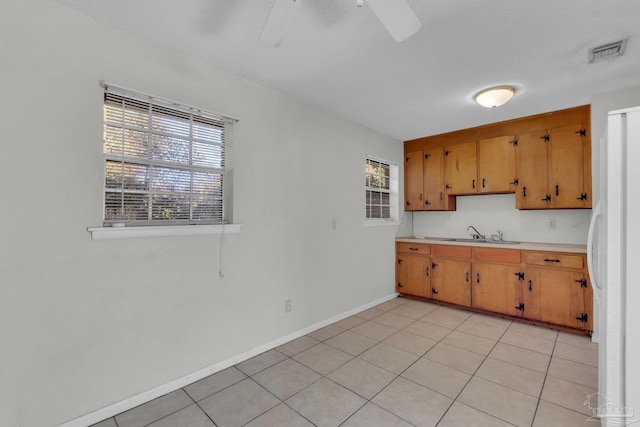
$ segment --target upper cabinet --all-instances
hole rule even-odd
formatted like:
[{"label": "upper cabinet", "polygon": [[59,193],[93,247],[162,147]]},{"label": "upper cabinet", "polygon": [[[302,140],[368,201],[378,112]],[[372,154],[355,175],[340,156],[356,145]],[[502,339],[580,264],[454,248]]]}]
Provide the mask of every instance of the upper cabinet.
[{"label": "upper cabinet", "polygon": [[454,195],[458,195],[473,194],[477,192],[477,166],[476,145],[475,141],[446,146],[444,151],[445,159],[445,187],[447,194]]},{"label": "upper cabinet", "polygon": [[585,208],[591,207],[590,150],[590,140],[587,136],[587,130],[584,123],[570,125],[525,133],[520,136],[516,153],[519,188],[517,193],[516,204],[518,209],[536,209]]},{"label": "upper cabinet", "polygon": [[455,198],[449,197],[445,190],[444,157],[444,147],[434,147],[429,149],[407,152],[405,152],[404,174],[405,178],[405,211],[432,211],[455,210]]},{"label": "upper cabinet", "polygon": [[516,162],[515,149],[517,142],[515,135],[508,135],[484,139],[478,141],[478,160],[479,174],[478,178],[479,192],[484,193],[513,193],[516,189]]},{"label": "upper cabinet", "polygon": [[590,110],[589,105],[422,138],[405,142],[405,210],[455,210],[455,198],[462,195],[516,193],[516,208],[521,209],[562,209],[591,207],[591,147],[589,131]]}]

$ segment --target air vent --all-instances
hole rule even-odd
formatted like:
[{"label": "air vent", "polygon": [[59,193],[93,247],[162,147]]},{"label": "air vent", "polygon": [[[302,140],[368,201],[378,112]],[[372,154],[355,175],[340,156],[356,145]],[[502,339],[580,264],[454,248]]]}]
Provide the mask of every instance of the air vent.
[{"label": "air vent", "polygon": [[599,46],[591,49],[589,49],[589,63],[600,62],[612,58],[623,55],[626,45],[628,39],[625,39]]}]

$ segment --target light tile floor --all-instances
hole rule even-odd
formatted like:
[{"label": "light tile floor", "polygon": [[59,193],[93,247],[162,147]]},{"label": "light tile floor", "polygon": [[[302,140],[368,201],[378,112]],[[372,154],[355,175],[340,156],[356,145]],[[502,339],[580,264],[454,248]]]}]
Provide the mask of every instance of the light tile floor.
[{"label": "light tile floor", "polygon": [[99,423],[94,427],[236,427],[276,427],[335,426],[352,427],[437,426],[441,427],[470,426],[524,426],[545,427],[598,426],[599,422],[588,419],[593,412],[584,403],[597,389],[597,346],[586,337],[402,298],[396,298],[302,337],[190,385]]}]

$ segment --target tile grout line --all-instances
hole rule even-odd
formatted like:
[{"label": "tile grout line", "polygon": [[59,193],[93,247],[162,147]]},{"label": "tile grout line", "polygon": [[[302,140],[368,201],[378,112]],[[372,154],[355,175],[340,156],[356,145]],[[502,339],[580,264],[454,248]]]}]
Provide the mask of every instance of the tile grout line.
[{"label": "tile grout line", "polygon": [[547,382],[548,374],[551,363],[557,342],[557,337],[560,335],[556,335],[556,340],[555,338],[554,343],[545,372],[545,376],[542,384],[536,405],[535,411],[534,412],[534,416],[531,422],[532,427],[535,422],[535,420],[538,414],[538,410],[540,406],[540,403],[542,399],[542,395],[544,390],[544,388]]}]

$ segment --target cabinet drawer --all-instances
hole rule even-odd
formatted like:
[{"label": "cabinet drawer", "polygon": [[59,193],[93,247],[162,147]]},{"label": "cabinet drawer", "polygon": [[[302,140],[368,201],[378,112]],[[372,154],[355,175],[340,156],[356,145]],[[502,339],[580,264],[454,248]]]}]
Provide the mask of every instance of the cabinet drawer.
[{"label": "cabinet drawer", "polygon": [[471,246],[440,245],[433,245],[432,252],[434,256],[448,257],[452,258],[471,259]]},{"label": "cabinet drawer", "polygon": [[523,252],[523,260],[525,264],[552,267],[578,269],[582,269],[585,267],[584,262],[584,256],[579,254],[570,254],[547,252]]},{"label": "cabinet drawer", "polygon": [[396,252],[403,253],[426,254],[426,255],[430,254],[430,244],[415,243],[400,242],[396,243]]},{"label": "cabinet drawer", "polygon": [[519,250],[500,249],[488,248],[473,248],[473,256],[475,260],[480,261],[486,261],[495,262],[516,264],[520,264],[521,260],[521,254]]}]

